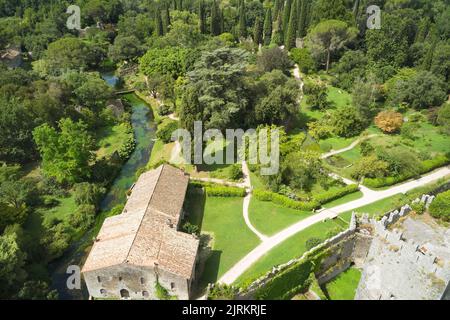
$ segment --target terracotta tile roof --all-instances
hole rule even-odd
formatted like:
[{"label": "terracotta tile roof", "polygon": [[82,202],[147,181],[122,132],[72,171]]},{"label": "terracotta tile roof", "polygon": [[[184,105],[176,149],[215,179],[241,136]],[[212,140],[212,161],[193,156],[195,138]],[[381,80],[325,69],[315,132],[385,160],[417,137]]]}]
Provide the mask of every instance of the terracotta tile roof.
[{"label": "terracotta tile roof", "polygon": [[179,220],[189,180],[188,176],[182,171],[165,164],[156,169],[145,173],[139,178],[133,189],[130,197],[121,215],[107,218],[104,223],[83,268],[83,272],[94,270],[125,263],[141,266],[156,267],[190,279],[196,259],[199,241],[192,236],[175,230]]}]

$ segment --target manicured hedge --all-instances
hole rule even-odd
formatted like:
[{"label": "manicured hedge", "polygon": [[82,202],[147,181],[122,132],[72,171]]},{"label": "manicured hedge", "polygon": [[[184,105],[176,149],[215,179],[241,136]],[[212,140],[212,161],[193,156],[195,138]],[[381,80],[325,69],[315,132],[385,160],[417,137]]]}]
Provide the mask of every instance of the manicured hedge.
[{"label": "manicured hedge", "polygon": [[333,190],[322,193],[317,195],[313,197],[315,201],[321,204],[324,204],[340,198],[348,194],[350,194],[358,191],[359,189],[358,185],[354,184],[351,184],[337,190]]},{"label": "manicured hedge", "polygon": [[436,218],[441,219],[445,221],[450,221],[450,190],[445,192],[438,194],[434,200],[431,204],[429,210],[431,215]]},{"label": "manicured hedge", "polygon": [[245,189],[236,187],[216,186],[217,187],[207,186],[205,188],[207,196],[214,197],[245,197],[246,193]]},{"label": "manicured hedge", "polygon": [[[368,187],[374,188],[378,188],[382,187],[389,186],[399,183],[414,177],[413,175],[403,175],[396,177],[374,178],[364,178],[364,184]],[[432,159],[423,161],[422,164],[422,169],[419,174],[424,174],[440,167],[447,165],[450,161],[450,159],[446,156],[439,156]]]},{"label": "manicured hedge", "polygon": [[285,207],[303,211],[310,211],[321,206],[317,201],[305,202],[296,201],[282,195],[268,191],[258,190],[254,190],[253,194],[255,198],[261,201],[269,201],[282,206]]}]

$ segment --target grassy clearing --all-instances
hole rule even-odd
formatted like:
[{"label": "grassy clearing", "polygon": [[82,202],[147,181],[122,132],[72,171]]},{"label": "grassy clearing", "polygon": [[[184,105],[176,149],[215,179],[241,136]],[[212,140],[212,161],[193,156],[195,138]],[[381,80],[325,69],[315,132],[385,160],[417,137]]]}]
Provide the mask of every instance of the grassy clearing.
[{"label": "grassy clearing", "polygon": [[322,206],[325,208],[331,208],[340,205],[359,199],[363,197],[363,193],[359,191],[347,195],[343,197],[327,203]]},{"label": "grassy clearing", "polygon": [[189,214],[188,221],[201,227],[202,234],[208,234],[213,237],[212,242],[213,249],[209,257],[206,262],[205,267],[200,280],[200,285],[204,287],[207,283],[214,282],[230,268],[250,251],[260,243],[259,239],[248,229],[242,216],[243,198],[223,198],[205,197],[201,194],[190,193],[187,198],[186,209]]},{"label": "grassy clearing", "polygon": [[350,94],[344,90],[342,89],[331,86],[329,86],[328,89],[328,101],[329,101],[335,104],[333,105],[337,108],[342,107],[353,104],[352,103],[352,98]]},{"label": "grassy clearing", "polygon": [[[236,281],[236,285],[242,285],[246,282],[257,278],[263,275],[270,270],[274,266],[282,264],[294,258],[300,257],[304,253],[307,251],[306,245],[306,241],[311,238],[319,238],[323,240],[328,239],[328,233],[343,230],[347,227],[342,221],[338,219],[329,220],[314,225],[298,233],[277,246],[265,255],[241,275]],[[349,217],[345,217],[344,218],[349,219]]]},{"label": "grassy clearing", "polygon": [[156,140],[152,150],[151,155],[149,162],[150,167],[160,162],[161,161],[165,161],[169,162],[172,156],[172,151],[175,145],[175,143],[163,144],[165,143],[161,140]]},{"label": "grassy clearing", "polygon": [[313,213],[296,210],[279,206],[270,202],[265,202],[252,198],[249,209],[249,214],[251,222],[257,230],[266,235],[270,236],[299,221],[311,215]]},{"label": "grassy clearing", "polygon": [[330,282],[325,285],[326,291],[331,301],[332,300],[353,300],[355,296],[356,292],[361,276],[361,271],[355,268],[351,268],[340,274],[337,278],[336,278]]},{"label": "grassy clearing", "polygon": [[96,151],[96,155],[98,159],[105,157],[111,156],[115,152],[119,150],[128,140],[132,134],[127,132],[128,128],[125,124],[117,124],[119,125],[110,126],[100,129],[98,133],[96,138],[98,146],[98,150]]}]

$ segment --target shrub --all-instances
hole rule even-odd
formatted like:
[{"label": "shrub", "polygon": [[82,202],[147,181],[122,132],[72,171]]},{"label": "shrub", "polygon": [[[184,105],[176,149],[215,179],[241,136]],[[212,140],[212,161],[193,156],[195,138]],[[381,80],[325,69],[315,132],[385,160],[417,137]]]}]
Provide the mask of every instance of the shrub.
[{"label": "shrub", "polygon": [[322,240],[314,237],[307,240],[305,245],[307,250],[310,250],[315,247],[322,243]]},{"label": "shrub", "polygon": [[171,113],[171,109],[170,106],[163,104],[158,107],[158,115],[163,116],[169,115]]},{"label": "shrub", "polygon": [[412,210],[418,214],[423,214],[425,210],[425,204],[421,202],[417,202],[419,203],[413,203],[411,206]]},{"label": "shrub", "polygon": [[234,164],[230,169],[230,179],[235,180],[239,180],[243,178],[243,174],[241,166],[238,164]]},{"label": "shrub", "polygon": [[166,288],[165,288],[157,281],[155,285],[155,289],[156,297],[160,300],[174,300],[178,297],[174,296],[171,296]]},{"label": "shrub", "polygon": [[205,187],[206,193],[207,195],[211,197],[244,197],[246,193],[245,189],[236,187],[216,186],[207,186]]},{"label": "shrub", "polygon": [[69,221],[70,225],[76,229],[85,231],[86,230],[91,226],[94,221],[96,210],[95,206],[83,204],[83,205],[79,206],[75,212],[70,216]]},{"label": "shrub", "polygon": [[450,221],[450,190],[445,192],[438,194],[430,206],[429,211],[432,216],[436,218],[445,220],[446,221]]},{"label": "shrub", "polygon": [[128,160],[135,149],[136,145],[136,141],[135,140],[134,135],[130,135],[126,141],[121,147],[118,151],[118,153],[121,159],[125,161],[126,160]]},{"label": "shrub", "polygon": [[200,231],[198,226],[196,225],[191,224],[190,222],[186,222],[182,227],[183,231],[190,234],[199,235],[199,231]]},{"label": "shrub", "polygon": [[75,185],[74,190],[74,196],[75,202],[78,206],[83,205],[92,205],[97,206],[106,191],[105,188],[101,187],[96,184],[92,184],[85,182]]},{"label": "shrub", "polygon": [[398,131],[401,127],[403,123],[403,118],[402,114],[397,112],[391,111],[381,111],[375,118],[375,123],[383,132],[388,133],[393,133]]},{"label": "shrub", "polygon": [[316,69],[315,67],[315,63],[311,55],[311,54],[307,48],[294,48],[290,50],[291,56],[295,63],[297,63],[301,72],[308,74]]},{"label": "shrub", "polygon": [[282,195],[268,191],[259,190],[255,190],[253,194],[254,194],[255,198],[261,201],[269,201],[282,206],[285,207],[297,210],[306,211],[310,211],[319,207],[320,207],[320,203],[316,201],[306,202],[296,201]]},{"label": "shrub", "polygon": [[161,139],[164,143],[171,143],[172,133],[178,129],[178,123],[175,121],[169,121],[159,127],[157,133],[156,132],[157,138]]},{"label": "shrub", "polygon": [[316,195],[313,197],[315,202],[322,204],[333,201],[346,195],[349,194],[353,193],[359,190],[359,189],[358,185],[354,184],[352,184],[336,190],[332,190]]},{"label": "shrub", "polygon": [[238,289],[232,286],[224,284],[215,284],[211,289],[208,296],[208,300],[233,300],[238,292]]}]

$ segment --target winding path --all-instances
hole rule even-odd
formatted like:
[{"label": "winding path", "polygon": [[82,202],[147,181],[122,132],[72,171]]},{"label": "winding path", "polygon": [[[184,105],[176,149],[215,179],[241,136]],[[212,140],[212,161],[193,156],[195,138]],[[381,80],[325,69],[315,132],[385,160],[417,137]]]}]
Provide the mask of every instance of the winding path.
[{"label": "winding path", "polygon": [[373,134],[365,137],[362,137],[358,139],[353,142],[347,147],[342,149],[330,151],[330,152],[322,154],[321,159],[325,159],[338,154],[351,150],[357,146],[360,143],[373,137],[375,137],[379,135],[377,134]]},{"label": "winding path", "polygon": [[268,238],[255,248],[229,270],[219,279],[218,283],[231,284],[249,268],[263,256],[276,246],[301,231],[315,224],[325,220],[334,218],[338,215],[392,196],[409,191],[416,188],[435,181],[450,174],[450,168],[448,166],[437,170],[418,179],[398,185],[382,191],[372,191],[368,194],[364,194],[362,198],[325,210],[317,214],[313,215],[294,224],[274,235]]}]

